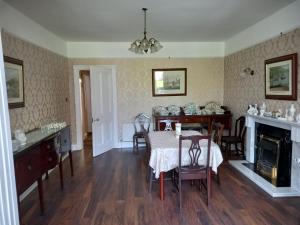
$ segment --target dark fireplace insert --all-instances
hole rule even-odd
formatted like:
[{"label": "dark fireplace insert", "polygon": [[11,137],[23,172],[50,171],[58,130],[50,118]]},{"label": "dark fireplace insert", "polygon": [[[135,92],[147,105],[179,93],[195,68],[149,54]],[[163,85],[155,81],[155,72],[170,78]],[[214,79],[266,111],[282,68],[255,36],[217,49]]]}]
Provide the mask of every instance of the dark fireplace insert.
[{"label": "dark fireplace insert", "polygon": [[246,165],[247,167],[251,167],[254,171],[272,184],[277,187],[290,187],[291,181],[291,166],[292,146],[292,142],[290,138],[291,132],[288,130],[267,125],[258,123],[256,123],[255,157],[255,161],[254,165]]}]

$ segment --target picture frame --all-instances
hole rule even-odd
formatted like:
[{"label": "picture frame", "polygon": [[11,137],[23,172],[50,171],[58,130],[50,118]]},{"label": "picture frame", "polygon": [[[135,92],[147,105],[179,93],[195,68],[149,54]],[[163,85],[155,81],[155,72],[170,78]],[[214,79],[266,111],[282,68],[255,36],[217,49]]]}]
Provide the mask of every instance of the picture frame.
[{"label": "picture frame", "polygon": [[24,81],[24,70],[23,61],[18,59],[13,58],[6,56],[4,56],[5,77],[6,81],[7,93],[9,108],[18,108],[23,107],[25,106],[25,102]]},{"label": "picture frame", "polygon": [[186,96],[187,94],[187,69],[185,68],[167,68],[165,69],[152,69],[152,93],[154,97],[165,96]]},{"label": "picture frame", "polygon": [[290,100],[297,100],[297,61],[297,53],[287,55],[265,60],[265,99]]}]

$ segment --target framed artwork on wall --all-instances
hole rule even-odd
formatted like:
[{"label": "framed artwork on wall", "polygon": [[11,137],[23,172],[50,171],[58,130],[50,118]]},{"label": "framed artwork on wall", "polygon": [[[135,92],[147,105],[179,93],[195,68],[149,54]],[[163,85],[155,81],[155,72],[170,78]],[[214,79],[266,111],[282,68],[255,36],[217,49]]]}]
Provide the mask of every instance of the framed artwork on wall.
[{"label": "framed artwork on wall", "polygon": [[25,105],[24,84],[24,74],[23,61],[6,56],[4,56],[5,75],[6,81],[7,92],[9,108],[15,108],[24,107]]},{"label": "framed artwork on wall", "polygon": [[187,94],[187,69],[185,68],[174,68],[172,69],[152,69],[152,93],[154,97],[163,96],[186,96]]},{"label": "framed artwork on wall", "polygon": [[292,54],[279,57],[266,60],[265,63],[265,99],[292,100],[297,100],[297,53]]}]

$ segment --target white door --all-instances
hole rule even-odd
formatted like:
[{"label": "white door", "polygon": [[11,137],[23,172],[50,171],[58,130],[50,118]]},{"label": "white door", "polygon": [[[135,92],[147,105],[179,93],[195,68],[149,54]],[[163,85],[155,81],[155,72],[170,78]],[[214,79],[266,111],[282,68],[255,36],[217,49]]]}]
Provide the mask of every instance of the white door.
[{"label": "white door", "polygon": [[93,155],[94,157],[107,151],[114,147],[114,126],[115,128],[114,119],[114,114],[113,89],[114,91],[113,82],[113,72],[111,68],[107,68],[99,66],[91,66],[90,70],[91,90],[91,97],[92,119],[92,123]]}]

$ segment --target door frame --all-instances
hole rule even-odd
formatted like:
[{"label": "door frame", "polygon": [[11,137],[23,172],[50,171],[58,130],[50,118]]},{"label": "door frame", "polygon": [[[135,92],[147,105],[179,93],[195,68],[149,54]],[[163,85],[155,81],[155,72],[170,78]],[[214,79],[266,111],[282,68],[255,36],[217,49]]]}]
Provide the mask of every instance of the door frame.
[{"label": "door frame", "polygon": [[79,150],[83,149],[82,128],[82,117],[80,107],[81,103],[79,83],[80,73],[81,70],[90,70],[91,67],[96,67],[102,69],[111,69],[112,71],[113,96],[113,109],[114,113],[113,117],[114,121],[113,120],[114,126],[114,138],[113,136],[114,143],[114,147],[118,147],[118,127],[117,106],[117,97],[116,76],[116,65],[73,65],[74,83],[75,106],[76,131],[77,143],[71,147],[74,150]]},{"label": "door frame", "polygon": [[18,198],[16,190],[15,175],[13,157],[13,152],[12,148],[11,135],[10,120],[8,108],[8,102],[6,90],[6,85],[4,73],[4,65],[2,48],[1,29],[0,30],[0,149],[4,149],[0,153],[0,224],[19,225],[19,218],[18,207],[17,202]]}]

